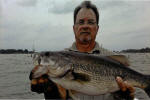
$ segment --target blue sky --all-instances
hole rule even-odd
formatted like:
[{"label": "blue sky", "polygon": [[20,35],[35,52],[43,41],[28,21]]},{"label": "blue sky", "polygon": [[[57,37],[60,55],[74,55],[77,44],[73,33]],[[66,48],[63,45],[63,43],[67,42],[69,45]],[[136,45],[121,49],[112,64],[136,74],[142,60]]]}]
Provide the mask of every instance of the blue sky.
[{"label": "blue sky", "polygon": [[[12,48],[17,49],[28,49],[32,51],[33,43],[37,51],[51,50],[62,50],[65,48],[70,47],[74,40],[74,35],[72,27],[73,25],[73,9],[84,0],[0,0],[0,49],[8,49]],[[137,48],[135,49],[146,47],[150,47],[150,1],[146,0],[121,0],[117,1],[107,0],[92,0],[92,4],[93,3],[98,7],[100,15],[100,22],[99,20],[100,29],[97,36],[96,41],[103,45],[103,47],[112,50],[121,50],[131,48]]]}]

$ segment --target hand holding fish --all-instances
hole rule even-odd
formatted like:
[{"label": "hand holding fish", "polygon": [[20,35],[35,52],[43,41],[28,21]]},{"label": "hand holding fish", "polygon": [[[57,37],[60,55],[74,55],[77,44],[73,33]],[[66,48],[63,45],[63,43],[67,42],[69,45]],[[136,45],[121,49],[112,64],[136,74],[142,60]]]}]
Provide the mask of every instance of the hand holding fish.
[{"label": "hand holding fish", "polygon": [[61,87],[50,80],[49,81],[48,75],[45,74],[41,76],[38,78],[33,78],[33,73],[37,70],[39,66],[35,66],[30,73],[29,78],[31,81],[31,85],[30,83],[31,87],[31,91],[34,92],[40,93],[44,93],[45,97],[45,99],[63,99],[65,100],[66,98],[66,90]]},{"label": "hand holding fish", "polygon": [[122,81],[124,80],[120,77],[117,77],[116,80],[118,84],[118,85],[120,88],[120,90],[114,93],[114,97],[117,99],[120,98],[118,99],[122,98],[126,100],[133,100],[134,99],[134,95],[135,91],[134,87],[125,81]]},{"label": "hand holding fish", "polygon": [[47,91],[51,91],[52,89],[55,85],[52,81],[50,82],[47,75],[46,74],[41,76],[38,78],[34,79],[33,77],[33,73],[37,70],[38,66],[35,66],[33,70],[31,72],[29,76],[29,78],[31,81],[31,91],[39,93],[42,93]]}]

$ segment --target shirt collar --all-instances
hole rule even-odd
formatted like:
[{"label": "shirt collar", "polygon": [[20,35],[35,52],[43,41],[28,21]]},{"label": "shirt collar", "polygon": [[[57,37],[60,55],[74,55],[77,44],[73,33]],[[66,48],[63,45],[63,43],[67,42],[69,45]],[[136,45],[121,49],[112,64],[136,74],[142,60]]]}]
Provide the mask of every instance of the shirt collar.
[{"label": "shirt collar", "polygon": [[[98,43],[96,42],[94,49],[87,53],[95,53],[99,54],[100,52],[100,48],[99,50],[100,47]],[[71,51],[78,51],[76,45],[75,41],[69,49]]]}]

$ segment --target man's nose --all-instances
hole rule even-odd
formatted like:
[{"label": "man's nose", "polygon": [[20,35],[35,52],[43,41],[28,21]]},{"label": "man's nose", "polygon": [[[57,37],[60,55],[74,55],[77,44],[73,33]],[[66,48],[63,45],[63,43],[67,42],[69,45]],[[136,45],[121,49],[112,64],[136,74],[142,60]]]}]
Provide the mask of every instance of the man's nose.
[{"label": "man's nose", "polygon": [[82,29],[86,31],[87,30],[89,29],[89,26],[86,24],[85,23],[82,27]]}]

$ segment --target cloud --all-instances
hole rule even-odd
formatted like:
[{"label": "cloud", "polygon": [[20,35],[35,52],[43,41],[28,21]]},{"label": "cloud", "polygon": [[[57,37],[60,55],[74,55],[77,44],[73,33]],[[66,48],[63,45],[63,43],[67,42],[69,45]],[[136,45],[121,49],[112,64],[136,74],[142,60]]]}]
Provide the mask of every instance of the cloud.
[{"label": "cloud", "polygon": [[2,15],[2,4],[1,0],[0,1],[0,19]]},{"label": "cloud", "polygon": [[49,13],[61,14],[64,13],[68,13],[73,12],[74,8],[82,1],[80,0],[68,0],[62,1],[58,0],[54,0],[54,1],[50,3],[49,7],[49,11],[48,9]]},{"label": "cloud", "polygon": [[[1,40],[2,35],[1,30],[2,32],[1,23],[2,22],[0,21],[0,49],[2,44],[2,38]],[[1,20],[2,20],[2,1],[0,0],[0,20]]]},{"label": "cloud", "polygon": [[[49,12],[52,13],[60,14],[65,13],[69,13],[74,11],[75,7],[79,5],[79,3],[80,5],[82,1],[80,0],[65,0],[65,3],[63,0],[62,2],[59,0],[54,0],[53,2],[52,0],[50,4],[49,2]],[[109,9],[115,7],[127,6],[128,3],[123,1],[104,1],[98,0],[94,0],[91,2],[97,6],[97,8],[104,10]]]},{"label": "cloud", "polygon": [[[148,4],[150,4],[150,2],[130,2],[130,6],[128,7],[120,7],[109,9],[105,11],[104,9],[104,11],[102,10],[100,17],[100,26],[103,27],[103,30],[108,32],[106,33],[110,33],[109,32],[111,33],[107,35],[110,35],[113,31],[116,35],[116,32],[120,32],[119,33],[123,31],[124,33],[124,31],[128,31],[138,29],[138,30],[144,27],[147,27],[148,23],[149,25],[148,20],[147,22],[149,16],[150,16],[148,8],[149,7]],[[107,28],[107,30],[104,29]]]},{"label": "cloud", "polygon": [[29,7],[36,6],[36,5],[38,1],[39,0],[17,0],[16,3],[21,6]]},{"label": "cloud", "polygon": [[149,40],[150,34],[149,35],[150,30],[149,28],[145,29],[147,28],[144,29],[136,30],[126,32],[122,31],[122,34],[118,34],[112,33],[111,35],[107,36],[106,37],[105,33],[99,34],[98,38],[97,36],[97,41],[102,44],[103,44],[104,48],[106,48],[112,50],[120,50],[132,48],[139,49],[139,48],[148,47],[150,44],[150,38]]},{"label": "cloud", "polygon": [[126,7],[130,4],[127,2],[119,0],[121,1],[106,1],[94,0],[93,3],[101,10],[106,10],[112,8],[114,8],[119,7],[117,8],[121,7],[125,7],[126,5]]},{"label": "cloud", "polygon": [[63,25],[54,25],[48,21],[43,23],[31,23],[29,24],[22,22],[22,20],[18,21],[11,21],[7,22],[7,21],[1,25],[0,26],[3,30],[2,31],[3,35],[1,38],[3,42],[1,46],[3,48],[12,48],[17,49],[21,48],[25,49],[26,48],[31,50],[32,49],[33,41],[35,44],[35,49],[39,51],[52,50],[62,50],[62,48],[65,48],[70,46],[73,41],[73,35],[72,28],[71,26]]},{"label": "cloud", "polygon": [[104,46],[109,49],[114,50],[120,50],[130,48],[140,48],[145,47],[150,45],[150,39],[146,37],[150,37],[150,32],[149,28],[150,24],[148,20],[149,20],[150,15],[149,12],[150,12],[149,7],[150,2],[148,1],[131,1],[129,2],[124,2],[124,4],[120,4],[123,6],[117,5],[119,6],[111,6],[110,4],[110,8],[104,7],[106,9],[101,9],[100,12],[100,27],[99,34],[97,38],[97,40],[99,43],[103,43]]}]

